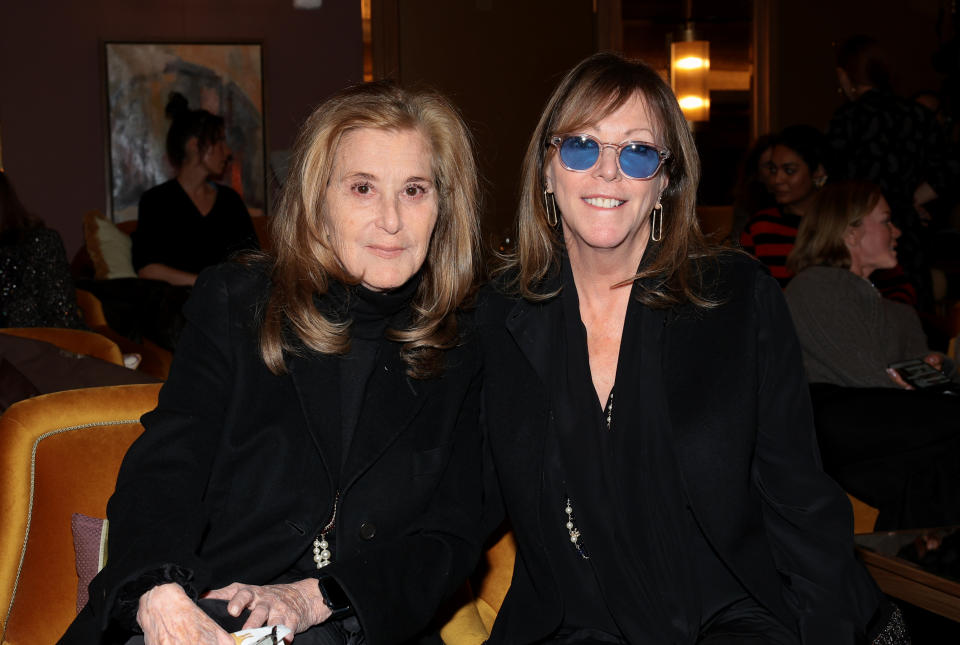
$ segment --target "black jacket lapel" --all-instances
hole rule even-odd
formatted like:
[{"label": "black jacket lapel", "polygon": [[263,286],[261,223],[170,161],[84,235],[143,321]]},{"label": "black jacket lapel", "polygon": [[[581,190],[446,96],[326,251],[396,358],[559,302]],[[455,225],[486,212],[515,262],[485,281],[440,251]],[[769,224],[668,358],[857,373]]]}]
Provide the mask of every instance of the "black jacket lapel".
[{"label": "black jacket lapel", "polygon": [[[383,340],[367,386],[363,407],[354,437],[348,450],[341,477],[345,489],[373,464],[376,460],[411,423],[424,404],[434,380],[422,380],[414,379],[405,374],[407,367],[400,358],[397,343]],[[402,380],[397,379],[397,373],[403,374]]]},{"label": "black jacket lapel", "polygon": [[331,470],[329,460],[336,457],[331,455],[331,445],[326,432],[340,432],[339,389],[339,375],[335,357],[312,353],[306,356],[294,356],[288,360],[288,370],[300,403],[305,425],[323,463],[332,491],[333,483],[329,481]]},{"label": "black jacket lapel", "polygon": [[562,306],[558,297],[542,303],[533,303],[520,299],[512,309],[506,321],[506,327],[520,349],[539,377],[543,386],[548,388],[550,381],[549,369],[551,352],[561,350],[551,345],[550,326],[559,318],[554,309]]}]

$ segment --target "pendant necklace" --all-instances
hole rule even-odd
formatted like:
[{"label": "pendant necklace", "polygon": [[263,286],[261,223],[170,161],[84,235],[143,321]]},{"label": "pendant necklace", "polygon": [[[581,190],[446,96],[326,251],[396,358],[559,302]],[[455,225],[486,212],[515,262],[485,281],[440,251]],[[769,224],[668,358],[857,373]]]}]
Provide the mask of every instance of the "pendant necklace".
[{"label": "pendant necklace", "polygon": [[[589,559],[589,556],[580,540],[581,534],[580,530],[576,527],[571,498],[567,496],[564,511],[567,516],[567,520],[565,527],[568,533],[570,541],[583,559]],[[604,418],[607,431],[611,429],[614,397],[614,392],[611,390],[607,403],[604,409]]]},{"label": "pendant necklace", "polygon": [[327,566],[331,563],[332,554],[329,543],[326,539],[327,534],[335,528],[336,517],[339,498],[339,490],[334,501],[332,514],[326,525],[322,528],[320,534],[313,540],[313,559],[317,569],[321,569]]}]

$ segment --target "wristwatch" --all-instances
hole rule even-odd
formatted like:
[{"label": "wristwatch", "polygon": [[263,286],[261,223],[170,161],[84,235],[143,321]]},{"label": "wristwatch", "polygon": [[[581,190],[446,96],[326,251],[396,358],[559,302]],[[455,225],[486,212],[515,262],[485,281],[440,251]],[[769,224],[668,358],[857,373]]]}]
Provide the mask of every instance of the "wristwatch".
[{"label": "wristwatch", "polygon": [[332,614],[328,620],[342,619],[353,615],[353,609],[347,596],[339,582],[329,575],[325,575],[318,578],[319,589],[325,605],[331,610]]}]

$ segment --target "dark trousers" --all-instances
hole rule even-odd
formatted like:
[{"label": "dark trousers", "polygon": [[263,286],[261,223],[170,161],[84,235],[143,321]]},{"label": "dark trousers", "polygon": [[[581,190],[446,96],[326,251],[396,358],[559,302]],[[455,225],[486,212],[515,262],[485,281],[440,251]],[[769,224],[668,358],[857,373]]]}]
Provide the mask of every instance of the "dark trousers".
[{"label": "dark trousers", "polygon": [[[736,602],[721,610],[707,621],[696,640],[697,645],[736,645],[742,643],[748,643],[754,645],[800,645],[799,638],[770,613],[753,599],[749,597]],[[541,645],[628,645],[623,639],[598,630],[587,628],[562,628],[553,636],[543,641]]]},{"label": "dark trousers", "polygon": [[722,610],[704,627],[696,645],[735,645],[739,643],[748,643],[758,645],[800,645],[799,636],[787,628],[768,611],[751,598],[745,598]]},{"label": "dark trousers", "polygon": [[[328,624],[321,624],[295,636],[295,645],[363,645],[365,641],[356,618],[351,617],[341,621],[334,621]],[[226,631],[231,632],[240,630],[249,612],[245,611],[238,617],[231,616],[226,610],[227,602],[219,600],[200,599],[197,604]],[[144,638],[141,634],[126,641],[125,645],[144,645]]]},{"label": "dark trousers", "polygon": [[939,526],[960,523],[960,396],[921,391],[907,391],[894,388],[849,388],[826,384],[812,384],[810,388],[814,409],[816,430],[825,470],[848,492],[880,510],[877,530]]}]

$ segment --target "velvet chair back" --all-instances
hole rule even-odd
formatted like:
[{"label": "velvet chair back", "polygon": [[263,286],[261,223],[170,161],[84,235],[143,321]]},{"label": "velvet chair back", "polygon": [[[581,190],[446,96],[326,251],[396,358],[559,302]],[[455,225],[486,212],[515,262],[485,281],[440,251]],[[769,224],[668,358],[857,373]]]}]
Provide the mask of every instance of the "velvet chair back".
[{"label": "velvet chair back", "polygon": [[0,641],[5,645],[27,645],[56,642],[76,615],[78,577],[70,519],[74,512],[105,519],[107,500],[113,491],[120,464],[128,447],[143,430],[138,418],[156,406],[160,384],[115,386],[70,390],[40,396],[14,404],[0,418],[0,587]]}]

